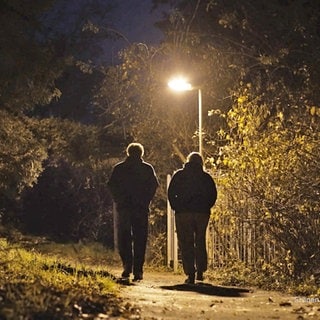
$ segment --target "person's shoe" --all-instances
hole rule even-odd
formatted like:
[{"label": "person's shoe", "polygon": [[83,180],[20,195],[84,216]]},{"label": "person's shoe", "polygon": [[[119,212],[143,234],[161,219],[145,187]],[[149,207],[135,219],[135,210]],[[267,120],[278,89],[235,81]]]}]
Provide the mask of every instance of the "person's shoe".
[{"label": "person's shoe", "polygon": [[130,276],[130,272],[129,272],[125,270],[124,270],[121,275],[122,278],[129,278]]},{"label": "person's shoe", "polygon": [[196,280],[201,281],[205,280],[204,279],[203,272],[197,272]]},{"label": "person's shoe", "polygon": [[139,274],[135,274],[134,277],[133,281],[136,282],[143,280],[143,274],[141,273],[137,273]]},{"label": "person's shoe", "polygon": [[195,274],[192,274],[188,275],[188,277],[185,281],[185,284],[194,284],[195,282]]}]

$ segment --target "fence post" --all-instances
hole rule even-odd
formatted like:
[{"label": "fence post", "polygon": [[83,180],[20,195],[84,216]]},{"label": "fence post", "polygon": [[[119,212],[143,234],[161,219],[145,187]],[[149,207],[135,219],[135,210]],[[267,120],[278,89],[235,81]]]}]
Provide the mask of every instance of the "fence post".
[{"label": "fence post", "polygon": [[113,236],[114,244],[114,251],[117,251],[118,249],[118,214],[116,209],[116,205],[114,201],[113,203],[113,224],[114,238]]},{"label": "fence post", "polygon": [[[167,266],[170,267],[171,267],[172,255],[172,224],[171,209],[168,199],[167,201]],[[167,191],[168,189],[169,184],[171,177],[168,173],[167,178]]]},{"label": "fence post", "polygon": [[[167,266],[169,267],[173,267],[173,271],[176,272],[178,268],[178,244],[175,223],[173,210],[172,210],[169,202],[167,199]],[[167,174],[167,190],[171,179],[171,175]]]}]

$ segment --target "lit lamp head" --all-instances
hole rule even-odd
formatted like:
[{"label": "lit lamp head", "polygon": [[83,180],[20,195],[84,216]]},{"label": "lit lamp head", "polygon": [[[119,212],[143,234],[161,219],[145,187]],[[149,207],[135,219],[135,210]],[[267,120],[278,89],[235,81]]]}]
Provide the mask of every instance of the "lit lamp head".
[{"label": "lit lamp head", "polygon": [[179,78],[175,78],[171,80],[168,82],[168,86],[173,90],[178,91],[188,91],[193,89],[191,84],[187,82],[188,81],[184,78],[180,77]]}]

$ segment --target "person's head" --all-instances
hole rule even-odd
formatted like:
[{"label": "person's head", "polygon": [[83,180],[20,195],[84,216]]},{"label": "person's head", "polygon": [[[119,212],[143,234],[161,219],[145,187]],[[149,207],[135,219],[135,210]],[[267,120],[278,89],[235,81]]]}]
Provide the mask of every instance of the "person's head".
[{"label": "person's head", "polygon": [[203,159],[200,153],[198,152],[191,152],[187,157],[187,162],[194,164],[197,164],[201,166],[202,168],[203,166]]},{"label": "person's head", "polygon": [[144,147],[139,143],[130,143],[127,147],[126,152],[128,157],[137,158],[142,158],[144,154]]}]

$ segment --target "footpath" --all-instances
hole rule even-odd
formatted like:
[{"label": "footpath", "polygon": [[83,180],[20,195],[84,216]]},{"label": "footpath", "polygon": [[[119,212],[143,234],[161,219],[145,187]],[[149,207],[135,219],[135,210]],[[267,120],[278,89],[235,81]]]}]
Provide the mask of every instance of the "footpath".
[{"label": "footpath", "polygon": [[[188,285],[184,284],[185,275],[178,275],[168,272],[151,272],[145,271],[144,278],[141,282],[132,282],[128,285],[121,285],[121,295],[124,300],[139,310],[139,316],[132,319],[155,320],[183,320],[194,319],[209,320],[213,319],[224,320],[230,320],[234,319],[241,320],[274,319],[289,320],[293,319],[298,320],[308,319],[313,320],[320,319],[320,302],[317,298],[303,297],[297,297],[273,291],[267,291],[251,288],[232,287],[220,286],[205,280],[194,285]],[[115,270],[111,272],[118,277],[120,274],[120,270]]]}]

